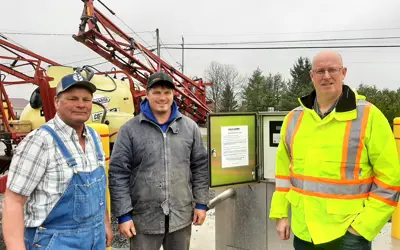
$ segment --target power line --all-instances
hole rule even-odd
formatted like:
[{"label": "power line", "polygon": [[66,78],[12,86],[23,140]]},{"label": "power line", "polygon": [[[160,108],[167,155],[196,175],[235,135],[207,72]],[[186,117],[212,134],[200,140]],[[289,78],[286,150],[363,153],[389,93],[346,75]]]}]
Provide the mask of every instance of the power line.
[{"label": "power line", "polygon": [[5,36],[3,32],[0,32],[1,37],[5,39],[6,40],[8,40],[21,47],[22,48],[27,49],[25,50],[29,50],[29,49],[17,42],[10,38],[6,36]]},{"label": "power line", "polygon": [[[13,35],[17,35],[34,36],[71,36],[74,34],[70,33],[52,33],[34,32],[1,32],[2,34]],[[133,32],[136,33],[153,33],[150,31],[140,31],[138,32]],[[105,33],[101,35],[110,35],[106,33]],[[134,34],[130,32],[126,34]]]},{"label": "power line", "polygon": [[136,32],[129,26],[120,18],[116,15],[115,15],[123,24],[135,34],[136,34],[136,36],[140,38],[146,45],[150,47],[150,45]]},{"label": "power line", "polygon": [[[167,52],[173,61],[175,61],[176,64],[180,65],[180,64],[172,55],[169,51],[170,50],[166,49]],[[164,44],[161,39],[160,37],[159,39],[162,46],[162,48],[166,48]]]},{"label": "power line", "polygon": [[400,62],[400,61],[360,61],[356,62],[358,61],[353,62],[349,61],[351,62],[346,62],[346,64],[399,64]]},{"label": "power line", "polygon": [[[265,41],[252,41],[230,42],[224,42],[202,43],[188,43],[184,45],[187,45],[191,46],[212,45],[235,45],[256,44],[264,44],[285,43],[292,43],[313,42],[323,42],[344,41],[353,41],[374,40],[383,40],[400,39],[400,36],[392,36],[390,37],[370,37],[348,38],[343,38],[321,39],[315,39],[293,40],[287,40]],[[182,44],[165,44],[168,46],[177,46]]]},{"label": "power line", "polygon": [[[104,57],[99,56],[97,57],[96,57],[84,59],[77,61],[69,62],[67,63],[61,64],[63,66],[74,67],[70,65],[76,63],[88,61],[96,59],[100,59]],[[21,73],[25,74],[35,72],[35,70],[31,70],[22,72]],[[110,61],[106,61],[104,62],[100,63],[97,65],[103,64],[108,62]],[[95,65],[90,65],[92,66],[96,66],[97,64],[93,64]]]},{"label": "power line", "polygon": [[98,63],[90,65],[90,66],[94,67],[93,66],[103,65],[101,64],[111,63],[111,62],[107,60],[99,63]]},{"label": "power line", "polygon": [[[183,49],[194,50],[281,50],[302,49],[309,49],[336,48],[340,48],[344,49],[349,48],[396,48],[400,47],[400,45],[343,45],[325,45],[323,46],[294,46],[272,47],[186,47]],[[163,48],[172,49],[182,49],[182,47],[165,47]]]},{"label": "power line", "polygon": [[144,39],[139,36],[137,32],[136,32],[128,25],[118,16],[117,17],[116,13],[112,10],[105,4],[100,0],[97,1],[104,7],[113,15],[120,21],[129,29],[137,36],[146,44],[150,47],[150,46]]},{"label": "power line", "polygon": [[330,30],[310,31],[288,32],[284,32],[264,33],[258,33],[238,34],[208,34],[210,33],[204,34],[183,34],[188,37],[193,36],[203,36],[207,37],[212,36],[252,36],[273,35],[280,35],[301,34],[307,34],[326,33],[347,32],[368,31],[373,31],[394,30],[400,30],[400,27],[391,27],[387,28],[383,28],[365,29],[352,29],[334,30]]},{"label": "power line", "polygon": [[[99,65],[103,64],[108,63],[112,64],[112,62],[110,62],[107,58],[106,61],[105,61],[98,63],[90,65],[91,66],[93,66],[91,67]],[[129,59],[126,57],[119,57],[120,60],[125,59]],[[141,52],[138,52],[133,55],[135,56],[141,54]],[[104,57],[100,57],[98,58],[102,58]]]},{"label": "power line", "polygon": [[[317,31],[295,32],[286,32],[268,33],[264,33],[242,34],[222,34],[224,35],[218,34],[185,34],[185,36],[237,36],[268,35],[291,34],[303,34],[322,33],[339,32],[362,31],[375,31],[380,30],[378,31],[387,30],[400,30],[400,27],[394,27],[392,28],[370,29],[360,29],[338,30],[327,30]],[[15,35],[21,35],[44,36],[71,36],[71,33],[64,33],[42,32],[31,32],[14,30],[4,29],[0,29],[2,34]],[[133,31],[126,34],[140,34],[147,33],[154,34],[154,31]],[[130,27],[124,23],[128,28]],[[102,35],[108,35],[107,33]]]},{"label": "power line", "polygon": [[62,65],[67,65],[65,66],[72,64],[83,62],[92,60],[104,58],[101,56],[96,56],[98,57],[94,57],[80,60],[66,63]]},{"label": "power line", "polygon": [[2,32],[3,34],[12,35],[19,35],[36,36],[71,36],[74,34],[64,33],[45,33],[27,32]]}]

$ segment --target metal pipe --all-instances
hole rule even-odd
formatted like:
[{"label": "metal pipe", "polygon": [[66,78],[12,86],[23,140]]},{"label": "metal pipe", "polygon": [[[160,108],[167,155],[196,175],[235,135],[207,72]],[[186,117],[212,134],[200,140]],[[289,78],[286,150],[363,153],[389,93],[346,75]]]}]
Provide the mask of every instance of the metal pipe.
[{"label": "metal pipe", "polygon": [[228,189],[217,196],[211,200],[210,201],[207,205],[208,209],[209,210],[214,208],[219,204],[229,198],[233,198],[236,194],[235,190],[232,188],[230,188]]}]

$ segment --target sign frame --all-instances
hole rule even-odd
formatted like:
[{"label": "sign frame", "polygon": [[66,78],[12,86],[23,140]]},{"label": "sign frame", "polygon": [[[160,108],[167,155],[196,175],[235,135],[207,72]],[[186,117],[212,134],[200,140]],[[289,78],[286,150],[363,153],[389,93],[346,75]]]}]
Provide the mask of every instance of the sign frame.
[{"label": "sign frame", "polygon": [[[229,186],[233,186],[241,184],[246,184],[255,183],[260,181],[259,153],[259,118],[257,112],[233,112],[231,113],[212,113],[208,114],[207,120],[208,122],[207,127],[208,131],[207,136],[207,142],[209,178],[209,188],[225,187]],[[248,128],[248,133],[254,135],[254,139],[252,141],[249,135],[248,147],[249,147],[249,164],[245,166],[241,166],[237,168],[241,171],[245,171],[249,177],[247,171],[250,171],[251,177],[243,180],[227,182],[222,182],[216,183],[216,178],[213,174],[213,158],[215,158],[214,154],[216,151],[212,147],[212,137],[211,139],[214,118],[234,118],[243,117],[247,116],[253,120],[247,122],[255,127],[253,128]],[[222,165],[222,156],[220,156],[221,160],[221,166],[219,167],[221,172],[225,170],[231,170],[235,168],[224,168]],[[236,123],[228,126],[234,126],[238,127],[241,126],[246,125],[246,123],[238,124],[237,120]],[[254,152],[250,152],[250,146],[253,146],[254,146]],[[254,160],[254,164],[250,164],[250,160]],[[222,126],[216,128],[219,128],[221,133]],[[254,128],[254,132],[250,130]],[[250,153],[253,156],[254,157],[250,157]],[[250,142],[254,142],[251,145]],[[222,144],[222,141],[219,142]]]}]

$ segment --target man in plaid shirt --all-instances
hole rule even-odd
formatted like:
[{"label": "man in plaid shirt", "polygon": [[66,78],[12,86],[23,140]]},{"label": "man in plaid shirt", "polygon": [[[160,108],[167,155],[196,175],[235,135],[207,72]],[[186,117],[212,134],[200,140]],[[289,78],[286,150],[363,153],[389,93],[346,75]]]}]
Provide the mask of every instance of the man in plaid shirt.
[{"label": "man in plaid shirt", "polygon": [[3,206],[3,230],[5,242],[8,249],[18,250],[23,249],[61,249],[104,250],[106,246],[110,246],[113,236],[109,219],[107,214],[105,193],[106,187],[105,160],[99,135],[91,128],[85,125],[91,114],[93,93],[97,88],[79,73],[75,73],[62,78],[56,89],[55,105],[57,110],[56,116],[41,127],[33,131],[20,143],[12,160],[10,167],[7,186]]}]

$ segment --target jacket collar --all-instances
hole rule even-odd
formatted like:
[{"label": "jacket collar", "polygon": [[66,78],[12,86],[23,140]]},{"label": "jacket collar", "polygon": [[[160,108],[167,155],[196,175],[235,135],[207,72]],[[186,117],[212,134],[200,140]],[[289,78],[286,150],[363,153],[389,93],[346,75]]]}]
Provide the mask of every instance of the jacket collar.
[{"label": "jacket collar", "polygon": [[[357,97],[355,92],[348,86],[343,84],[342,90],[342,94],[339,99],[335,109],[337,114],[338,113],[343,113],[351,111],[356,110]],[[316,91],[314,90],[311,94],[303,97],[299,98],[300,103],[304,106],[309,109],[313,108],[314,101],[316,97]]]},{"label": "jacket collar", "polygon": [[[182,118],[182,114],[178,111],[176,115],[176,118],[171,123],[169,126],[173,133],[175,133],[175,134],[179,132],[179,129],[176,121],[180,120]],[[150,120],[150,119],[145,116],[143,112],[140,112],[139,116],[139,120],[141,124],[143,121],[151,123],[155,123]]]}]

